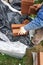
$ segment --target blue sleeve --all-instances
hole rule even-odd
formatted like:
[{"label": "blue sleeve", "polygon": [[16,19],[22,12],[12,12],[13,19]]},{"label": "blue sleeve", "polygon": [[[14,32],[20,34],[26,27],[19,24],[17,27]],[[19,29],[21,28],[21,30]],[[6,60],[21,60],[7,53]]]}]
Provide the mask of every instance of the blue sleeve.
[{"label": "blue sleeve", "polygon": [[31,30],[35,30],[42,27],[40,23],[41,23],[41,22],[40,18],[36,17],[36,18],[26,25],[25,24],[24,28],[26,31]]},{"label": "blue sleeve", "polygon": [[24,26],[24,29],[28,31],[29,30],[35,30],[40,28],[43,27],[43,4],[40,8],[40,9],[37,14],[37,18],[36,16],[35,19],[31,21],[31,22]]}]

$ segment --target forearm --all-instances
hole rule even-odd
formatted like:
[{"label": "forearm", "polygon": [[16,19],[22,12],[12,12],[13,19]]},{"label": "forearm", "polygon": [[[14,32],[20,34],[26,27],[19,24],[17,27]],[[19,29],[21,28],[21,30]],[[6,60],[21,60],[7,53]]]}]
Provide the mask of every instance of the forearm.
[{"label": "forearm", "polygon": [[40,20],[37,18],[35,18],[35,19],[26,25],[25,24],[24,28],[26,31],[31,30],[35,30],[39,28],[41,28]]}]

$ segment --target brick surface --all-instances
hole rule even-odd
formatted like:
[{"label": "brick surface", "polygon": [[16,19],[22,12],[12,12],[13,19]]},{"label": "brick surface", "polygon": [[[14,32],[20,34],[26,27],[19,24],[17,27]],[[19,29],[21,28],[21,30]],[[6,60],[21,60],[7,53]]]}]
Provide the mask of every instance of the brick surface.
[{"label": "brick surface", "polygon": [[17,29],[25,25],[26,24],[13,24],[12,23],[11,28]]},{"label": "brick surface", "polygon": [[40,4],[34,4],[34,5],[29,7],[28,12],[28,14],[36,14],[40,7]]},{"label": "brick surface", "polygon": [[12,30],[13,34],[18,34],[18,33],[20,29],[14,29]]},{"label": "brick surface", "polygon": [[28,14],[28,9],[29,9],[28,5],[22,5],[21,12],[23,14]]},{"label": "brick surface", "polygon": [[[21,34],[18,35],[18,33],[20,29],[12,29],[12,32],[14,36],[21,36]],[[28,32],[24,33],[26,34],[22,34],[23,36],[28,34]]]},{"label": "brick surface", "polygon": [[22,0],[21,5],[21,13],[24,14],[28,14],[28,12],[29,6],[33,5],[34,1],[35,0]]},{"label": "brick surface", "polygon": [[34,6],[30,6],[30,8],[28,10],[28,14],[36,14],[37,11],[36,11]]},{"label": "brick surface", "polygon": [[[30,5],[33,5],[34,1],[35,0],[22,0],[22,4]],[[32,4],[30,4],[30,3],[31,3]]]},{"label": "brick surface", "polygon": [[28,21],[27,19],[23,21],[22,24],[12,24],[11,27],[12,28],[16,29],[17,27],[17,29],[29,23],[29,19]]},{"label": "brick surface", "polygon": [[21,5],[21,13],[24,14],[30,14],[28,15],[32,14],[36,14],[39,9],[41,4],[34,4],[34,0],[22,0]]},{"label": "brick surface", "polygon": [[18,34],[19,30],[20,29],[12,29],[12,32],[13,36],[20,36]]}]

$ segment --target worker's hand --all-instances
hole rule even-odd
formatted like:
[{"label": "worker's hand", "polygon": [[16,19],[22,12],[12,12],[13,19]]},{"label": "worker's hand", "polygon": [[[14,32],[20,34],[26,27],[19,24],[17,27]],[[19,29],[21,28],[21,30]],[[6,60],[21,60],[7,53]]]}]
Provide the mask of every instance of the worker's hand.
[{"label": "worker's hand", "polygon": [[25,27],[21,27],[18,33],[18,35],[22,35],[26,33],[27,31],[23,28]]}]

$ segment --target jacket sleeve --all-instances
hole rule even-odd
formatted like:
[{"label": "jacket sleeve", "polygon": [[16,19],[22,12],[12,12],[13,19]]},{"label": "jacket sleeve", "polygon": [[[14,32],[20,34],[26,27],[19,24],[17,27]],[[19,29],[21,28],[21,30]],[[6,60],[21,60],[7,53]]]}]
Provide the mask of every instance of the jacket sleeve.
[{"label": "jacket sleeve", "polygon": [[26,25],[25,24],[24,28],[26,31],[32,30],[35,30],[42,27],[41,25],[41,21],[40,18],[36,17],[36,18]]}]

